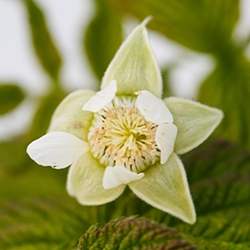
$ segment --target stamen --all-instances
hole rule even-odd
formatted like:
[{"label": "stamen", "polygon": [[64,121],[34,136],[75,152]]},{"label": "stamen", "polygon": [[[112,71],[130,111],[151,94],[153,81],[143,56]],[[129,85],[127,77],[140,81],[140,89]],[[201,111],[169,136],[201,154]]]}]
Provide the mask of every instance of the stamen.
[{"label": "stamen", "polygon": [[135,99],[131,97],[116,97],[113,102],[95,114],[92,126],[89,131],[88,138],[90,149],[95,158],[97,158],[103,165],[108,166],[120,165],[124,166],[130,170],[136,172],[140,172],[144,170],[149,166],[155,164],[160,158],[160,152],[155,141],[155,136],[157,125],[151,122],[146,121],[135,106]]}]

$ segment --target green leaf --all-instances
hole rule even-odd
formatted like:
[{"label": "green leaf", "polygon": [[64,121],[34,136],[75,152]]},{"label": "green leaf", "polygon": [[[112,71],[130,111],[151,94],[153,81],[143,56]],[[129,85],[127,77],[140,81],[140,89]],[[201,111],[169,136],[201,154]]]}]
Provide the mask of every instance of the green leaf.
[{"label": "green leaf", "polygon": [[29,160],[27,156],[25,151],[26,147],[25,137],[24,135],[20,135],[5,141],[1,141],[0,144],[0,156],[1,162],[0,171],[2,170],[13,173],[17,173],[27,167],[27,162],[29,162]]},{"label": "green leaf", "polygon": [[182,223],[169,215],[151,207],[143,202],[139,201],[133,194],[127,193],[115,202],[107,206],[99,208],[99,212],[104,220],[121,216],[127,216],[133,214],[138,214],[175,228],[183,233],[185,237],[198,246],[198,249],[220,250],[237,249],[250,250],[250,228],[249,219],[250,199],[250,153],[238,146],[223,142],[217,142],[211,142],[203,145],[193,152],[188,154],[184,158],[184,165],[186,168],[193,198],[197,213],[197,222],[192,226]]},{"label": "green leaf", "polygon": [[182,237],[177,231],[143,218],[129,217],[127,218],[123,218],[116,220],[111,221],[104,225],[97,225],[90,227],[80,239],[78,245],[77,250],[102,249],[111,250],[115,249],[124,250],[130,249],[131,250],[137,250],[141,249],[150,250],[162,249],[191,250],[196,248],[190,244],[182,238]]},{"label": "green leaf", "polygon": [[52,115],[59,104],[62,100],[65,95],[66,94],[62,91],[58,90],[59,91],[54,91],[50,92],[46,95],[41,97],[39,101],[38,100],[38,105],[34,115],[33,120],[31,126],[28,131],[29,140],[32,140],[39,137],[43,134],[46,133],[50,123]]},{"label": "green leaf", "polygon": [[142,20],[147,16],[153,16],[154,18],[150,27],[162,33],[168,37],[192,49],[204,52],[212,52],[222,54],[230,45],[232,32],[238,19],[239,13],[239,0],[222,0],[218,1],[204,0],[199,1],[193,0],[185,0],[181,1],[171,0],[146,0],[138,1],[130,0],[126,1],[120,0],[108,0],[121,11],[134,16]]},{"label": "green leaf", "polygon": [[84,41],[85,50],[87,55],[88,59],[93,71],[99,79],[101,79],[108,65],[122,41],[123,36],[122,33],[122,29],[121,16],[117,12],[110,8],[109,4],[104,0],[95,0],[95,14],[93,18],[90,22],[85,32]]},{"label": "green leaf", "polygon": [[1,83],[0,86],[0,115],[6,114],[14,109],[24,100],[25,96],[25,94],[23,90],[17,85],[13,83]]},{"label": "green leaf", "polygon": [[[75,249],[78,239],[82,236],[79,246],[84,249],[82,244],[90,244],[91,249],[117,249],[109,247],[118,241],[124,245],[124,249],[130,249],[127,244],[131,243],[134,248],[141,249],[137,244],[156,243],[154,247],[144,249],[160,249],[158,247],[180,238],[202,250],[250,250],[250,227],[249,220],[250,198],[250,152],[243,151],[241,147],[224,142],[211,142],[202,146],[197,150],[187,155],[184,159],[198,217],[197,223],[192,226],[182,223],[165,213],[153,208],[135,197],[131,192],[127,192],[116,201],[103,206],[91,207],[85,207],[81,206],[65,192],[65,171],[59,171],[41,167],[26,166],[33,170],[25,174],[14,175],[6,175],[0,171],[0,249],[13,250]],[[151,222],[136,221],[132,219],[129,230],[118,221],[111,222],[106,225],[93,227],[83,234],[93,223],[105,223],[114,218],[118,218],[122,216],[130,216],[136,214],[152,219],[163,225],[157,225]],[[106,248],[98,248],[92,244],[94,240],[100,244],[108,243]],[[105,232],[106,238],[93,238],[92,232],[96,232],[97,236]],[[174,227],[179,233],[165,227]],[[178,249],[193,249],[184,246]]]},{"label": "green leaf", "polygon": [[14,176],[0,173],[1,186],[0,193],[0,249],[13,250],[41,250],[50,249],[54,250],[65,249],[72,249],[72,247],[77,241],[82,233],[91,225],[90,212],[86,213],[83,207],[78,204],[65,193],[65,171],[57,171],[47,168],[32,166],[33,170],[23,174],[19,174]]},{"label": "green leaf", "polygon": [[223,110],[225,116],[218,132],[223,137],[235,142],[243,145],[247,148],[250,148],[250,116],[247,108],[250,106],[250,63],[246,59],[241,57],[236,54],[232,60],[228,60],[226,62],[219,62],[215,69],[202,84],[199,93],[199,100],[203,102],[217,107]]},{"label": "green leaf", "polygon": [[13,173],[23,172],[27,172],[27,166],[30,165],[31,161],[27,155],[26,152],[27,145],[32,141],[36,139],[45,133],[46,133],[53,113],[56,108],[65,95],[64,91],[59,91],[55,92],[53,91],[44,96],[39,99],[30,127],[20,135],[5,141],[0,142],[0,152],[1,166],[5,171]]},{"label": "green leaf", "polygon": [[48,25],[46,19],[42,10],[36,3],[36,1],[30,0],[23,0],[24,5],[27,13],[27,17],[29,22],[29,24],[34,50],[41,65],[47,74],[53,79],[55,84],[58,84],[58,82],[62,65],[62,59],[58,49],[55,44],[51,34],[49,31]]},{"label": "green leaf", "polygon": [[164,98],[170,96],[172,96],[172,92],[170,84],[170,78],[169,76],[170,68],[165,67],[161,72],[163,84],[163,92],[162,97]]},{"label": "green leaf", "polygon": [[197,150],[192,154],[187,155],[186,160],[188,168],[187,173],[190,178],[191,185],[194,201],[197,207],[198,221],[193,228],[181,225],[176,225],[179,229],[195,238],[195,242],[201,246],[201,249],[250,249],[250,226],[249,221],[250,195],[249,191],[250,187],[250,153],[245,151],[240,147],[223,142],[211,143],[208,149],[204,146]]}]

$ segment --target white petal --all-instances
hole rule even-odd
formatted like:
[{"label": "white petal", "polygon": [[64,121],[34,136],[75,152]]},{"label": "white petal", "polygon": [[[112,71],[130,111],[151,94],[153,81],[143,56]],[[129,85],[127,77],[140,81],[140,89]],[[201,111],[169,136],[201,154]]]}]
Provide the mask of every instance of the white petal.
[{"label": "white petal", "polygon": [[54,167],[58,169],[64,168],[70,165],[82,155],[86,151],[88,147],[86,143],[75,136],[71,134],[64,132],[50,132],[29,144],[27,148],[27,152],[31,159],[40,165],[45,166],[49,166]]},{"label": "white petal", "polygon": [[87,103],[86,102],[82,109],[85,111],[96,112],[97,112],[103,108],[109,103],[112,101],[115,96],[117,89],[116,81],[114,80],[112,80],[107,86],[100,91],[96,93],[93,97],[90,98]]},{"label": "white petal", "polygon": [[159,125],[156,131],[155,140],[161,152],[161,157],[160,155],[161,161],[160,159],[161,164],[164,164],[168,159],[172,152],[173,152],[176,138],[177,134],[177,127],[173,124],[164,123]]},{"label": "white petal", "polygon": [[149,91],[143,90],[144,91],[140,91],[135,104],[138,109],[145,119],[152,122],[157,124],[166,123],[172,123],[173,119],[172,115],[163,101],[159,98],[150,93]]},{"label": "white petal", "polygon": [[104,189],[109,189],[114,188],[123,184],[125,184],[124,185],[134,181],[139,180],[142,178],[143,178],[144,174],[142,173],[136,174],[138,173],[133,172],[122,166],[118,166],[112,167],[108,166],[105,170],[103,180],[103,185]]}]

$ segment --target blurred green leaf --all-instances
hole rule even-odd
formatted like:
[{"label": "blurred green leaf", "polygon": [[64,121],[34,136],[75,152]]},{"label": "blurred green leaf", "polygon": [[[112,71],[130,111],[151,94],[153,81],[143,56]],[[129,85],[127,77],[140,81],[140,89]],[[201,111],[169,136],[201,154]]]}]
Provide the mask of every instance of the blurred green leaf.
[{"label": "blurred green leaf", "polygon": [[23,171],[23,169],[27,169],[27,163],[31,163],[30,162],[26,154],[26,147],[27,143],[25,141],[25,136],[21,135],[10,139],[5,141],[1,141],[0,144],[0,160],[1,158],[0,172],[5,171],[13,173],[17,173],[21,171]]},{"label": "blurred green leaf", "polygon": [[65,92],[64,91],[59,89],[60,90],[50,92],[46,95],[41,97],[38,103],[37,108],[35,112],[31,126],[28,131],[28,134],[29,140],[34,140],[34,139],[39,137],[45,133],[46,133],[51,119],[52,115],[57,107],[64,97],[65,96]]},{"label": "blurred green leaf", "polygon": [[25,96],[25,94],[23,90],[17,85],[13,83],[0,83],[0,115],[6,114],[14,109],[24,100]]},{"label": "blurred green leaf", "polygon": [[20,135],[5,141],[0,142],[0,151],[1,167],[6,171],[12,173],[16,173],[25,172],[30,169],[31,161],[26,153],[26,149],[29,143],[35,139],[46,133],[48,127],[50,122],[51,117],[56,108],[65,95],[65,91],[58,89],[59,90],[50,92],[46,95],[41,97],[38,101],[36,108],[31,125],[27,130]]},{"label": "blurred green leaf", "polygon": [[55,84],[58,84],[61,69],[62,65],[62,59],[58,49],[55,44],[51,34],[49,30],[47,22],[43,12],[40,7],[36,3],[36,1],[30,0],[23,0],[24,5],[27,13],[27,17],[29,21],[30,31],[34,49],[36,53],[38,59],[41,65],[47,74],[53,79]]},{"label": "blurred green leaf", "polygon": [[180,1],[172,0],[126,0],[109,0],[112,4],[114,6],[122,12],[124,12],[134,16],[140,19],[143,19],[148,16],[153,16],[153,19],[149,26],[165,35],[169,38],[174,40],[192,49],[203,52],[209,52],[223,54],[231,44],[231,40],[232,32],[238,19],[239,13],[239,0],[222,0],[218,1],[204,0],[199,1],[193,0],[184,0]]},{"label": "blurred green leaf", "polygon": [[170,69],[168,68],[166,68],[161,71],[163,86],[163,96],[162,96],[163,98],[171,96],[171,88],[169,78],[169,73]]},{"label": "blurred green leaf", "polygon": [[84,39],[84,44],[86,53],[91,66],[93,71],[99,79],[101,79],[108,65],[122,41],[122,29],[121,16],[117,12],[110,8],[109,4],[104,0],[95,0],[95,6],[96,10],[95,14],[93,18],[90,22],[85,32]]},{"label": "blurred green leaf", "polygon": [[250,107],[250,64],[240,53],[233,58],[219,63],[215,69],[206,79],[201,85],[199,96],[199,100],[210,105],[220,108],[224,111],[225,116],[218,132],[222,136],[247,147],[250,148],[250,116],[247,108]]},{"label": "blurred green leaf", "polygon": [[116,249],[123,250],[128,250],[126,249],[135,250],[143,249],[148,250],[166,249],[185,250],[192,250],[197,249],[186,241],[182,239],[181,235],[175,230],[166,227],[144,218],[129,217],[127,218],[123,218],[109,222],[103,226],[97,225],[90,227],[84,235],[80,238],[77,250],[101,249],[112,250]]}]

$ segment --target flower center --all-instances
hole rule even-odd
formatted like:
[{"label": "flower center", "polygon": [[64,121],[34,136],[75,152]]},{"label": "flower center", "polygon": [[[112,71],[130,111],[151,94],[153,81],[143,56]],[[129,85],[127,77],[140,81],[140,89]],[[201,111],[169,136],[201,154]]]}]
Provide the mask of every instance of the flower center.
[{"label": "flower center", "polygon": [[157,125],[151,122],[146,121],[135,106],[135,98],[129,97],[116,97],[110,104],[97,113],[95,115],[92,126],[89,131],[88,138],[91,152],[103,165],[108,166],[122,165],[134,172],[140,172],[144,170],[149,166],[155,164],[160,158],[160,151],[157,146],[155,140],[155,136]]}]

